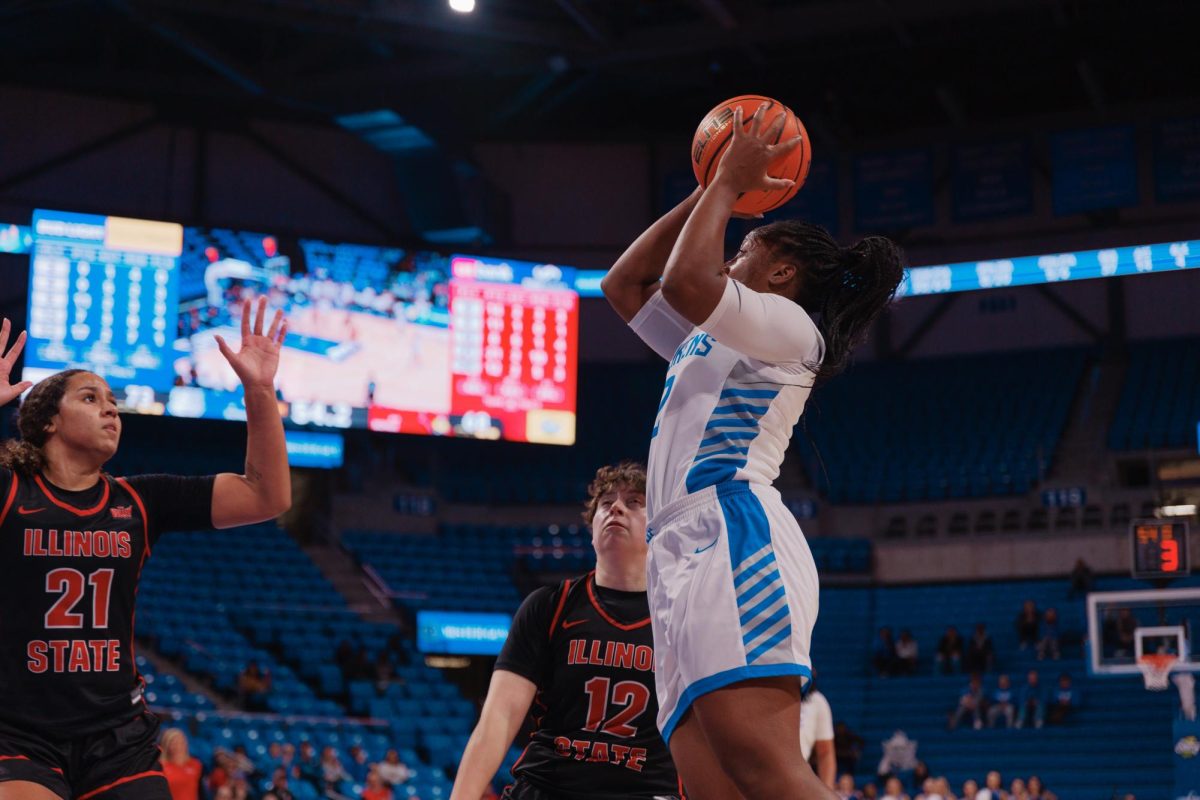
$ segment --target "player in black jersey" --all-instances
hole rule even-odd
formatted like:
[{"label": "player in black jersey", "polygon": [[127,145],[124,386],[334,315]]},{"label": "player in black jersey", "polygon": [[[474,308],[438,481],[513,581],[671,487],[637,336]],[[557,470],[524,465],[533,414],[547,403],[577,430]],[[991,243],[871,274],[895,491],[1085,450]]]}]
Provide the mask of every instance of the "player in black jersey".
[{"label": "player in black jersey", "polygon": [[[6,442],[0,456],[0,800],[171,800],[156,746],[158,720],[146,710],[133,650],[134,605],[140,571],[160,532],[174,529],[225,528],[271,519],[290,507],[290,484],[283,429],[272,386],[286,325],[278,311],[264,336],[265,299],[261,299],[251,328],[252,306],[243,304],[241,349],[236,353],[218,338],[218,346],[244,385],[248,437],[245,473],[197,477],[154,475],[114,478],[101,470],[118,448],[122,425],[113,393],[101,376],[82,370],[65,370],[34,385],[17,415],[21,441]],[[31,385],[10,383],[10,374],[26,338],[23,332],[6,354],[11,325],[6,319],[0,327],[0,406],[12,400]]]},{"label": "player in black jersey", "polygon": [[504,800],[676,800],[681,794],[678,776],[656,726],[657,709],[653,671],[653,643],[646,592],[646,552],[645,471],[640,465],[628,463],[599,469],[590,487],[584,518],[591,527],[597,563],[596,571],[554,587],[544,587],[531,593],[517,613],[496,666],[480,719],[461,762],[450,800],[478,800],[531,710],[534,732],[514,770],[515,783],[505,789]]}]

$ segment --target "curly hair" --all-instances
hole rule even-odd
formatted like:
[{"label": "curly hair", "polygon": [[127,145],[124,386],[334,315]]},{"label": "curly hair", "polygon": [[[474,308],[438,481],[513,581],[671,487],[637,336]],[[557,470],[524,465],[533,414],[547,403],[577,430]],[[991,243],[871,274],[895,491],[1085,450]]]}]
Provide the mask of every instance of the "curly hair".
[{"label": "curly hair", "polygon": [[646,483],[646,472],[644,466],[639,463],[627,460],[614,465],[606,465],[598,469],[588,488],[588,496],[582,516],[585,522],[590,525],[596,512],[601,497],[614,490],[623,487],[641,493],[645,493]]},{"label": "curly hair", "polygon": [[849,247],[842,248],[825,228],[801,221],[782,220],[754,229],[749,235],[766,247],[777,257],[799,261],[797,301],[813,316],[827,347],[821,365],[814,365],[815,385],[821,385],[844,369],[853,350],[866,336],[872,323],[890,303],[903,277],[903,254],[894,242],[882,236],[868,236]]},{"label": "curly hair", "polygon": [[70,378],[87,370],[67,368],[35,384],[25,399],[16,415],[17,426],[21,440],[7,440],[0,449],[0,466],[27,476],[41,472],[47,466],[43,448],[48,438],[47,427],[58,412]]}]

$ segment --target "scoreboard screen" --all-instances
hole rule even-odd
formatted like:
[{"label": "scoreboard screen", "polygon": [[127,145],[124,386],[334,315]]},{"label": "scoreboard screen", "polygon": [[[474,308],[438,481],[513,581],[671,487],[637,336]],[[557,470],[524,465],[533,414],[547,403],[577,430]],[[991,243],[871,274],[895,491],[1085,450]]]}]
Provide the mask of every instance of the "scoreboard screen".
[{"label": "scoreboard screen", "polygon": [[217,335],[238,347],[242,301],[266,295],[272,308],[282,308],[290,320],[276,382],[279,405],[289,426],[334,429],[357,427],[388,432],[498,439],[568,445],[574,443],[579,309],[574,270],[551,265],[306,239],[288,240],[271,234],[178,226],[170,223],[38,210],[34,217],[29,287],[29,335],[24,378],[35,382],[60,369],[82,367],[103,375],[114,388],[124,411],[185,417],[245,420],[240,383],[216,346]]},{"label": "scoreboard screen", "polygon": [[1187,523],[1181,521],[1147,520],[1131,523],[1132,577],[1144,579],[1175,578],[1186,577],[1190,572]]}]

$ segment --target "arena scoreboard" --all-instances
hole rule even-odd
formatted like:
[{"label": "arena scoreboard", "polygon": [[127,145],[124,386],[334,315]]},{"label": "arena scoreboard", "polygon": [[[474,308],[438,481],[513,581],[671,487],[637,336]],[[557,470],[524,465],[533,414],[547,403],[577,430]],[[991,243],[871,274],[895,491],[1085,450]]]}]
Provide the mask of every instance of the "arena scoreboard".
[{"label": "arena scoreboard", "polygon": [[289,239],[267,233],[191,227],[165,222],[38,209],[30,225],[29,334],[23,378],[35,382],[65,368],[85,368],[104,376],[113,388],[123,412],[239,421],[246,418],[240,383],[217,347],[217,336],[238,348],[243,301],[264,297],[289,317],[275,384],[280,410],[290,428],[314,429],[368,428],[377,431],[571,445],[575,439],[579,299],[575,269],[545,264],[300,238]]},{"label": "arena scoreboard", "polygon": [[1157,519],[1137,521],[1131,524],[1130,533],[1132,552],[1132,576],[1141,579],[1169,579],[1186,577],[1190,572],[1188,529],[1186,522]]}]

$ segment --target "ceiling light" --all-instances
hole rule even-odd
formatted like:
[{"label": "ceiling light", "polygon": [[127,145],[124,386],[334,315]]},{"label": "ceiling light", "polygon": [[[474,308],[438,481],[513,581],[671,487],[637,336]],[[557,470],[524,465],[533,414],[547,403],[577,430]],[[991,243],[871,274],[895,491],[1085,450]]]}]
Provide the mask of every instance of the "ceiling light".
[{"label": "ceiling light", "polygon": [[449,5],[452,10],[459,13],[471,13],[475,8],[475,0],[449,0]]},{"label": "ceiling light", "polygon": [[1197,507],[1195,504],[1179,504],[1177,505],[1164,505],[1159,510],[1161,515],[1165,517],[1184,517],[1196,515]]}]

